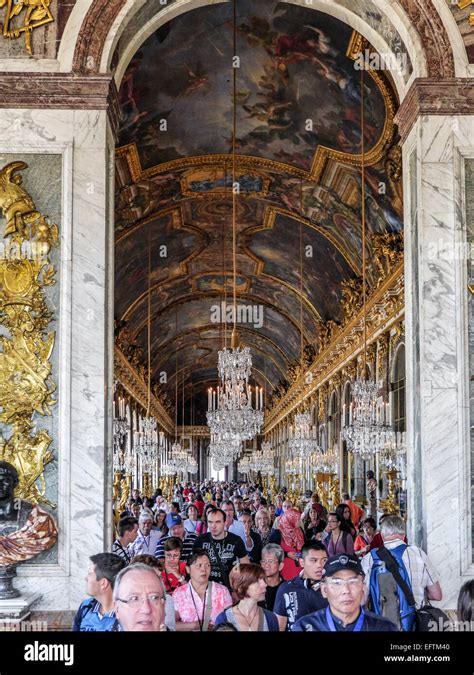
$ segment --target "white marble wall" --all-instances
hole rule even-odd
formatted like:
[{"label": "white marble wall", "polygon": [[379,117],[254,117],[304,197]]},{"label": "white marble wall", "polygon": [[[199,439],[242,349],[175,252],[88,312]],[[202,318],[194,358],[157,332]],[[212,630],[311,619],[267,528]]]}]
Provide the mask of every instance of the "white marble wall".
[{"label": "white marble wall", "polygon": [[43,598],[35,608],[47,610],[75,609],[84,596],[85,586],[84,578],[90,555],[108,549],[110,520],[105,504],[107,485],[106,457],[108,453],[106,415],[110,389],[110,358],[106,355],[111,343],[110,307],[113,301],[109,276],[113,220],[106,212],[110,197],[109,147],[111,142],[107,132],[106,111],[16,110],[0,110],[0,152],[62,153],[63,157],[63,212],[60,226],[61,238],[61,293],[60,326],[57,347],[60,351],[59,410],[59,556],[58,565],[19,566],[16,586],[23,591],[35,590],[42,593]]},{"label": "white marble wall", "polygon": [[[466,325],[467,313],[466,257],[462,170],[463,156],[474,156],[474,117],[425,116],[418,120],[404,146],[406,289],[407,404],[409,531],[410,541],[422,545],[440,574],[444,595],[443,606],[455,608],[460,586],[464,580],[473,577],[469,473],[468,409]],[[410,156],[416,171],[416,185],[410,174]]]}]

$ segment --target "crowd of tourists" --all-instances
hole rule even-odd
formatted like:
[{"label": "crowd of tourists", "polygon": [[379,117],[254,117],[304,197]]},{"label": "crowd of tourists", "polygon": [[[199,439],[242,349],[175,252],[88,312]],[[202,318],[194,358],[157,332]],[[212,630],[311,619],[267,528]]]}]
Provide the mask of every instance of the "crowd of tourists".
[{"label": "crowd of tourists", "polygon": [[[345,494],[336,509],[328,513],[316,494],[309,492],[298,505],[292,503],[284,489],[271,504],[258,485],[208,481],[199,484],[176,484],[171,500],[166,500],[160,489],[150,498],[134,489],[117,525],[117,536],[110,551],[91,555],[86,581],[87,599],[81,603],[74,620],[73,631],[291,631],[295,632],[328,631],[410,631],[419,629],[420,616],[431,601],[442,601],[442,591],[438,575],[424,551],[407,541],[404,520],[396,515],[383,515],[378,523]],[[474,582],[469,582],[461,589],[458,612],[460,621],[474,621]]]}]

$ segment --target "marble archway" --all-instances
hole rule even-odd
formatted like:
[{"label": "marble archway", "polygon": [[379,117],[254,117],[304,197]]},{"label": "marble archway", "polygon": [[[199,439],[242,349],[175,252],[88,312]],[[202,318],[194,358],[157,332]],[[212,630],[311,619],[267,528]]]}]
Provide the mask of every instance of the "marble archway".
[{"label": "marble archway", "polygon": [[[107,72],[115,46],[129,24],[136,20],[133,40],[129,38],[135,47],[159,26],[160,18],[144,11],[145,2],[141,0],[96,0],[85,7],[83,3],[75,7],[64,33],[58,56],[62,64],[61,70],[71,69],[75,72]],[[374,3],[374,8],[381,18],[385,16],[403,41],[407,43],[411,56],[416,54],[416,76],[435,76],[450,77],[466,75],[467,60],[459,33],[453,30],[454,19],[445,7],[437,8],[432,0],[416,6],[409,0],[400,0],[397,7],[387,1]],[[332,2],[318,0],[310,3],[312,8],[329,13],[352,25],[374,43],[376,49],[381,49],[383,40],[378,38],[363,12],[357,13],[358,3]],[[211,3],[207,0],[191,0],[167,6],[167,2],[162,2],[163,19],[167,20],[184,11]],[[310,4],[302,0],[293,0],[293,4]]]},{"label": "marble archway", "polygon": [[[107,494],[111,493],[110,478],[104,468],[110,460],[110,424],[112,377],[112,305],[110,260],[113,256],[113,182],[114,148],[113,128],[107,115],[113,103],[111,67],[124,69],[134,46],[133,33],[145,39],[147,30],[153,31],[162,19],[146,16],[145,0],[93,0],[76,3],[63,32],[57,60],[2,59],[1,90],[7,93],[0,104],[1,152],[60,155],[62,160],[62,213],[64,253],[61,259],[65,308],[60,329],[62,356],[68,356],[60,384],[62,449],[58,461],[61,478],[60,560],[57,566],[25,569],[18,582],[24,592],[42,587],[41,610],[75,609],[83,596],[83,574],[91,551],[107,547],[112,525]],[[404,145],[406,248],[406,311],[408,430],[412,452],[408,467],[411,512],[410,539],[425,545],[445,580],[446,604],[452,608],[462,577],[473,576],[470,503],[467,387],[457,385],[466,378],[464,262],[439,255],[441,245],[451,249],[464,238],[462,167],[474,154],[474,89],[461,37],[445,3],[435,0],[423,2],[377,0],[374,4],[405,45],[413,65],[413,75],[406,83],[394,72],[394,79],[402,104],[397,116]],[[388,43],[373,26],[348,8],[368,3],[316,1],[315,9],[335,13],[373,41],[375,46],[387,52]],[[176,12],[211,3],[179,1],[166,9]],[[456,525],[447,529],[439,510],[455,514]],[[433,242],[441,242],[437,253],[427,254]]]}]

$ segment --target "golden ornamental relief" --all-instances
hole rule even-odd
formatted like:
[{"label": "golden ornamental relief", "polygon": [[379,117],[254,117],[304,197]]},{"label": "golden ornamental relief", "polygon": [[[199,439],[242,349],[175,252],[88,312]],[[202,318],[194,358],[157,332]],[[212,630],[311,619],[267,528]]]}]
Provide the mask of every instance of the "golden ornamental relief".
[{"label": "golden ornamental relief", "polygon": [[58,244],[58,227],[38,211],[30,195],[22,186],[22,176],[18,172],[28,168],[24,162],[12,162],[0,170],[0,213],[4,221],[0,247],[0,324],[2,331],[0,338],[0,423],[11,429],[6,438],[0,431],[0,459],[8,462],[16,468],[20,479],[14,495],[35,504],[41,503],[54,506],[45,496],[46,490],[44,471],[47,464],[53,460],[53,453],[49,448],[52,440],[46,430],[37,430],[33,416],[51,416],[51,408],[56,402],[54,395],[56,387],[52,377],[51,355],[55,344],[55,331],[47,331],[53,316],[47,305],[44,289],[55,283],[55,269],[49,259],[49,252]]},{"label": "golden ornamental relief", "polygon": [[24,35],[25,43],[25,47],[28,53],[32,56],[32,51],[31,36],[33,31],[41,26],[55,21],[50,9],[51,0],[0,0],[0,10],[3,9],[3,15],[0,13],[0,25],[3,37],[9,39],[17,39]]}]

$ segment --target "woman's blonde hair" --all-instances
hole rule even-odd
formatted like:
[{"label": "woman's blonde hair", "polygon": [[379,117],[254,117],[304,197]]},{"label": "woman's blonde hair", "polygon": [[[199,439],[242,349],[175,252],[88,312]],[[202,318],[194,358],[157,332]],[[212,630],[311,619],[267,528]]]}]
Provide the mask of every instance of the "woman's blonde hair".
[{"label": "woman's blonde hair", "polygon": [[257,526],[257,521],[260,517],[262,515],[267,515],[270,521],[270,515],[268,510],[266,509],[259,509],[255,514],[255,523]]}]

